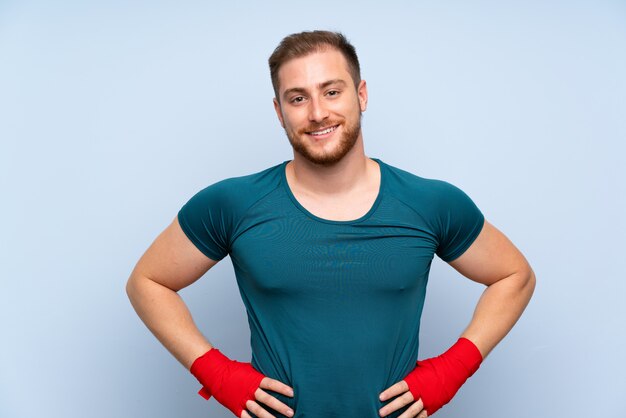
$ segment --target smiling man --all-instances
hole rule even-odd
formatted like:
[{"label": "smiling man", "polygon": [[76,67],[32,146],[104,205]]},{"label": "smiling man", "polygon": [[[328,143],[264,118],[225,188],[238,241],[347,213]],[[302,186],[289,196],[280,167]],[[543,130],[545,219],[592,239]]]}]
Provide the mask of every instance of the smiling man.
[{"label": "smiling man", "polygon": [[[532,295],[536,278],[528,262],[510,241],[484,217],[472,200],[460,188],[441,180],[423,178],[365,155],[360,115],[366,110],[368,95],[354,47],[339,32],[315,31],[294,34],[284,38],[269,59],[276,113],[294,151],[294,158],[246,176],[228,178],[210,185],[192,196],[139,260],[127,283],[127,293],[139,316],[160,341],[201,383],[200,395],[214,398],[239,417],[402,417],[427,417],[448,403],[520,317]],[[230,255],[250,324],[252,362],[234,361],[209,343],[195,325],[178,291],[196,281],[225,256]],[[467,328],[442,356],[418,361],[419,327],[431,262],[436,254],[462,275],[486,287]]]}]

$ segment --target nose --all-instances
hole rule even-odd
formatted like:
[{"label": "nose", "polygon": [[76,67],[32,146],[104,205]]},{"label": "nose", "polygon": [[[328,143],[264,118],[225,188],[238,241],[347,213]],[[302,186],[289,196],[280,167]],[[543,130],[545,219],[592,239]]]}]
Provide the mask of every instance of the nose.
[{"label": "nose", "polygon": [[309,103],[309,120],[313,122],[317,122],[317,123],[321,122],[329,116],[329,112],[324,103],[323,102],[323,98],[312,97]]}]

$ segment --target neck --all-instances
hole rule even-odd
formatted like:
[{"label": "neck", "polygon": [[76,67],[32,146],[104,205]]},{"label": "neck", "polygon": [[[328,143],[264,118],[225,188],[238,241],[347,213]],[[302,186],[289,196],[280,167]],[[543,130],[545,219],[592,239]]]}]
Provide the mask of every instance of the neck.
[{"label": "neck", "polygon": [[286,174],[291,187],[296,189],[300,192],[315,196],[338,196],[356,192],[369,186],[378,169],[377,164],[365,155],[362,140],[358,140],[352,149],[338,162],[331,166],[322,166],[311,162],[299,154],[294,153],[294,159],[286,165]]}]

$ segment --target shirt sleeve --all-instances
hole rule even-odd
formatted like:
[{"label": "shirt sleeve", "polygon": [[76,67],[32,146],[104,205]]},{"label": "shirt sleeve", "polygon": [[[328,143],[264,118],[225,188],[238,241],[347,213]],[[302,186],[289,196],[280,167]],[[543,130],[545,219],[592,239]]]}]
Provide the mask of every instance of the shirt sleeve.
[{"label": "shirt sleeve", "polygon": [[444,261],[449,262],[457,258],[469,248],[481,231],[484,223],[484,216],[478,207],[467,194],[457,187],[442,180],[439,198],[439,205],[436,226],[439,242],[436,253]]},{"label": "shirt sleeve", "polygon": [[230,251],[229,237],[232,214],[228,210],[228,200],[227,191],[223,181],[211,185],[203,189],[190,198],[179,211],[177,217],[182,230],[197,248],[208,257],[217,261],[222,260]]}]

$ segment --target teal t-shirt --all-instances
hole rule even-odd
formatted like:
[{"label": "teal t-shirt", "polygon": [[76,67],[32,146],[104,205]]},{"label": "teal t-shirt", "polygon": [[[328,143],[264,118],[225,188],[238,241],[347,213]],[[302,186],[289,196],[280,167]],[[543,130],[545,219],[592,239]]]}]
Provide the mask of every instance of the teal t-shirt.
[{"label": "teal t-shirt", "polygon": [[[293,409],[297,418],[350,418],[379,417],[378,410],[390,401],[382,402],[377,397],[385,389],[404,378],[415,366],[418,357],[420,321],[431,262],[435,255],[448,262],[460,256],[473,242],[482,228],[484,217],[472,200],[461,190],[448,182],[420,177],[373,158],[381,168],[381,184],[377,198],[369,211],[360,218],[349,221],[336,221],[319,218],[300,205],[289,188],[285,173],[287,161],[253,174],[225,179],[208,186],[193,196],[179,211],[178,220],[185,234],[209,259],[220,260],[230,254],[242,300],[246,308],[251,335],[252,366],[263,374],[293,387],[295,396],[290,398],[274,392],[269,392]],[[406,406],[388,416],[396,417],[406,410]],[[273,416],[285,417],[268,407]]]}]

